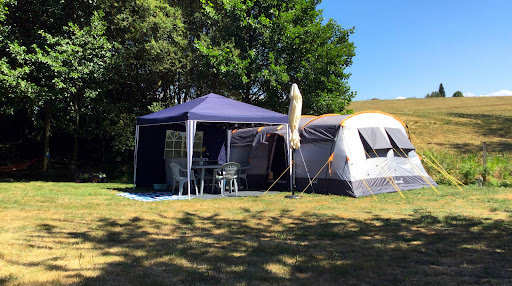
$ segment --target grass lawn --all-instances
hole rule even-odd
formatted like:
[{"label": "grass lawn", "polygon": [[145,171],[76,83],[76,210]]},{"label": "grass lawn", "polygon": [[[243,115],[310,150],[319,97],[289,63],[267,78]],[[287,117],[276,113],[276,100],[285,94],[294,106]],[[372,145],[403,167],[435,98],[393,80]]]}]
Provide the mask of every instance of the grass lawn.
[{"label": "grass lawn", "polygon": [[268,195],[261,197],[207,200],[140,202],[116,196],[119,191],[129,190],[130,185],[113,184],[31,183],[0,183],[0,285],[55,285],[68,284],[107,285],[351,285],[430,284],[435,285],[512,284],[512,190],[504,188],[487,188],[468,187],[463,191],[450,187],[439,187],[440,195],[429,189],[404,192],[405,200],[396,193],[379,195],[377,201],[370,197],[356,199],[338,196],[306,195],[297,200],[284,199],[284,194]]}]

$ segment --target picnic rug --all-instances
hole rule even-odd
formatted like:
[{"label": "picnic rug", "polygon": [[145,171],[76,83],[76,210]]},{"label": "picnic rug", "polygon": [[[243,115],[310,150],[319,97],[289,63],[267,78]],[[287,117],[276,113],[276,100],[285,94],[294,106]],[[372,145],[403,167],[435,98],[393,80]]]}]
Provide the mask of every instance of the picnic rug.
[{"label": "picnic rug", "polygon": [[117,195],[127,198],[145,202],[161,201],[168,200],[181,200],[188,199],[188,196],[185,196],[173,195],[168,192],[162,192],[140,193],[133,193],[126,192],[122,193],[118,193]]}]

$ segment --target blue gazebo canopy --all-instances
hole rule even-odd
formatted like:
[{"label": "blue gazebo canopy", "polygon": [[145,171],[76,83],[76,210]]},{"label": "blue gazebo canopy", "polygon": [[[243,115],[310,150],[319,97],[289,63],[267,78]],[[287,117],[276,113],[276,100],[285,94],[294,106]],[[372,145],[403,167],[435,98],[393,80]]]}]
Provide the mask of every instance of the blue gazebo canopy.
[{"label": "blue gazebo canopy", "polygon": [[211,93],[201,97],[176,106],[143,116],[137,119],[137,126],[163,124],[192,120],[200,122],[219,122],[242,123],[282,124],[286,124],[288,120],[287,116],[279,113],[262,108],[249,104],[230,99],[216,94]]},{"label": "blue gazebo canopy", "polygon": [[[182,104],[137,118],[134,169],[134,186],[149,186],[156,183],[166,182],[164,153],[165,135],[166,130],[170,128],[185,131],[187,138],[187,170],[189,181],[192,162],[193,145],[197,122],[201,130],[205,132],[204,137],[209,139],[205,143],[213,160],[217,159],[223,155],[229,160],[229,154],[231,130],[242,126],[259,124],[264,125],[287,124],[288,116],[249,104],[230,99],[216,94],[209,94]],[[222,149],[227,145],[227,152]],[[189,192],[190,196],[190,184],[188,184]],[[200,124],[202,123],[214,123],[212,124]]]}]

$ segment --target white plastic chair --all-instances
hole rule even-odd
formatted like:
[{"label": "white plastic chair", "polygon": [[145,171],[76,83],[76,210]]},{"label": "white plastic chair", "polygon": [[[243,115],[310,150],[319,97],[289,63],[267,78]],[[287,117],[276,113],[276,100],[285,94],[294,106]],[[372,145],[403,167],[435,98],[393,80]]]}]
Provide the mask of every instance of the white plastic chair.
[{"label": "white plastic chair", "polygon": [[229,183],[229,188],[231,193],[233,189],[233,185],[234,185],[235,193],[236,197],[238,194],[238,184],[237,182],[241,167],[238,163],[234,162],[231,162],[223,164],[220,170],[221,171],[220,175],[217,175],[217,179],[220,180],[221,186],[221,194],[223,197],[225,189],[227,183]]},{"label": "white plastic chair", "polygon": [[[172,171],[173,182],[172,191],[174,191],[177,181],[179,184],[179,196],[182,196],[184,182],[185,184],[188,180],[187,179],[187,170],[183,168],[181,168],[178,164],[174,163],[169,163],[169,165]],[[198,194],[197,182],[193,170],[191,170],[191,180],[193,180],[196,193],[197,196]],[[186,175],[182,176],[183,172]]]},{"label": "white plastic chair", "polygon": [[241,164],[241,167],[239,175],[239,183],[241,178],[242,179],[245,181],[245,190],[248,190],[247,173],[246,173],[250,166],[250,163],[248,162],[246,162]]}]

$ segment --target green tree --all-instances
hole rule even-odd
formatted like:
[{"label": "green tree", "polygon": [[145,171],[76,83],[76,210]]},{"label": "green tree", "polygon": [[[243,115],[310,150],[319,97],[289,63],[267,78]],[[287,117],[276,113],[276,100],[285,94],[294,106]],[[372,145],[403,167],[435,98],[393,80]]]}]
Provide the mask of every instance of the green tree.
[{"label": "green tree", "polygon": [[453,97],[464,97],[463,93],[460,91],[456,91],[455,93],[454,91]]},{"label": "green tree", "polygon": [[193,0],[189,1],[165,0],[0,0],[0,111],[9,114],[23,111],[42,135],[36,134],[32,138],[42,138],[44,154],[49,154],[49,139],[52,132],[74,138],[73,162],[77,161],[79,139],[98,143],[105,154],[127,154],[133,145],[134,118],[151,111],[149,106],[171,106],[211,92],[217,93],[286,113],[289,89],[292,83],[298,83],[304,98],[304,113],[316,114],[342,111],[355,94],[347,83],[350,74],[345,71],[352,63],[355,47],[349,39],[354,29],[344,29],[332,20],[325,22],[317,8],[319,0]]},{"label": "green tree", "polygon": [[434,91],[430,93],[429,93],[425,96],[426,98],[437,97],[442,97],[439,91]]},{"label": "green tree", "polygon": [[111,52],[112,45],[107,40],[104,34],[105,30],[105,25],[102,12],[95,12],[92,18],[90,25],[82,28],[75,24],[71,23],[64,29],[65,35],[56,37],[42,32],[47,41],[45,52],[39,51],[41,55],[45,54],[42,59],[48,57],[56,60],[56,64],[51,67],[56,75],[54,79],[56,89],[64,95],[62,99],[68,103],[63,105],[70,106],[70,112],[73,123],[72,131],[74,138],[74,145],[72,162],[76,165],[78,157],[78,142],[81,134],[80,123],[80,117],[83,106],[89,106],[94,105],[92,101],[101,90],[106,75],[106,71],[110,64]]},{"label": "green tree", "polygon": [[445,90],[442,83],[439,85],[439,90],[438,90],[440,97],[446,97]]},{"label": "green tree", "polygon": [[[2,3],[8,12],[3,22],[4,35],[7,39],[2,44],[2,66],[0,80],[2,93],[1,100],[11,106],[8,112],[12,112],[17,108],[24,106],[33,112],[32,117],[42,116],[44,122],[43,131],[44,154],[49,154],[49,143],[52,120],[57,120],[62,123],[71,118],[75,118],[75,127],[69,132],[77,132],[80,111],[78,106],[84,97],[93,97],[96,93],[91,88],[101,73],[103,63],[108,60],[108,52],[109,47],[101,35],[105,29],[101,19],[101,15],[97,13],[88,18],[83,12],[91,1],[29,1],[11,1]],[[47,169],[48,157],[44,156],[43,171]],[[81,26],[67,20],[75,19]],[[27,24],[26,17],[34,21]],[[96,52],[102,49],[102,53]],[[74,11],[71,16],[70,11]]]},{"label": "green tree", "polygon": [[[169,106],[186,101],[190,98],[190,92],[194,87],[190,69],[197,66],[195,57],[191,50],[182,11],[188,11],[181,8],[189,6],[198,1],[144,0],[128,0],[124,1],[108,0],[99,0],[101,8],[105,13],[105,19],[107,26],[106,35],[110,42],[114,44],[114,56],[108,79],[108,88],[105,93],[98,95],[95,100],[95,108],[94,113],[88,114],[85,128],[89,131],[88,136],[102,143],[109,156],[130,158],[128,150],[133,150],[134,142],[135,121],[136,117],[151,112],[148,107],[154,103]],[[196,12],[191,12],[189,16],[194,17]],[[191,24],[198,24],[194,21],[190,20]],[[196,11],[191,7],[191,11]]]},{"label": "green tree", "polygon": [[116,57],[111,79],[112,97],[113,102],[128,102],[136,110],[146,111],[146,107],[157,101],[167,102],[182,101],[178,94],[181,87],[178,84],[194,61],[193,55],[186,52],[187,44],[181,9],[172,5],[167,0],[126,0],[121,3],[115,0],[102,0],[102,7],[105,11],[108,28],[107,35],[111,42],[116,43]]},{"label": "green tree", "polygon": [[355,94],[346,83],[350,75],[344,70],[351,65],[355,47],[348,39],[353,30],[344,29],[332,20],[324,25],[321,11],[315,10],[319,1],[301,0],[286,1],[270,0],[235,1],[217,0],[215,1],[202,1],[202,8],[205,15],[207,26],[196,42],[203,71],[210,82],[209,86],[211,90],[249,103],[254,103],[277,111],[286,112],[289,89],[292,83],[297,83],[302,91],[304,101],[303,112],[315,114],[330,112],[341,112]]}]

